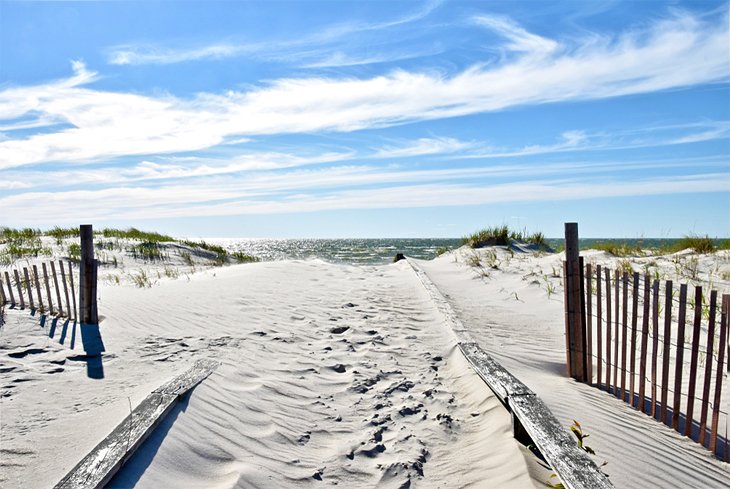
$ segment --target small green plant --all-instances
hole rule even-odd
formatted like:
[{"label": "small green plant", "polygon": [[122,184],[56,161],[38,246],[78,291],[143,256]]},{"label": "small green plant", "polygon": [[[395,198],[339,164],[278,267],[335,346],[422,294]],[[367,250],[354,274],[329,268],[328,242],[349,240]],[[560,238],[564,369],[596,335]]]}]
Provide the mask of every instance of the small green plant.
[{"label": "small green plant", "polygon": [[180,255],[183,261],[187,266],[191,266],[191,267],[195,265],[194,261],[190,253],[186,251],[181,251]]},{"label": "small green plant", "polygon": [[71,243],[68,248],[68,256],[70,260],[76,262],[80,262],[80,258],[81,250],[80,245],[76,243]]},{"label": "small green plant", "polygon": [[442,247],[438,247],[436,251],[436,256],[440,256],[450,251],[450,249],[449,248],[445,246],[440,246]]},{"label": "small green plant", "polygon": [[468,266],[473,267],[481,267],[482,265],[480,256],[476,253],[472,253],[472,254],[468,256],[466,261]]},{"label": "small green plant", "polygon": [[238,263],[248,263],[257,262],[261,260],[257,257],[253,256],[240,251],[238,251],[231,254],[232,258]]},{"label": "small green plant", "polygon": [[625,259],[620,261],[619,261],[617,265],[617,269],[623,274],[624,273],[631,275],[633,275],[634,271],[633,266],[630,260]]},{"label": "small green plant", "polygon": [[[584,443],[586,438],[591,436],[583,432],[582,427],[578,421],[573,420],[573,423],[570,427],[570,429],[577,439],[578,447],[582,450],[591,455],[595,455],[595,451]],[[550,480],[559,477],[554,473],[550,475],[548,480],[544,484],[549,487],[556,489],[565,489],[565,486],[561,483],[557,483],[553,484]],[[605,461],[598,467],[603,467],[608,463]]]},{"label": "small green plant", "polygon": [[152,282],[147,274],[145,270],[140,270],[135,273],[133,272],[129,274],[132,281],[137,287],[142,288],[148,288],[152,287]]}]

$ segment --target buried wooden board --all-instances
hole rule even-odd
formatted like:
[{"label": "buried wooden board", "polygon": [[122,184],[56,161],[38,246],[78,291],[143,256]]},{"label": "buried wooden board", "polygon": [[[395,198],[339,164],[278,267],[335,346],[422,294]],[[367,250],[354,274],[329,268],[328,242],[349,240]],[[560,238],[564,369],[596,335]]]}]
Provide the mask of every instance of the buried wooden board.
[{"label": "buried wooden board", "polygon": [[541,399],[523,383],[503,367],[472,340],[450,304],[424,271],[411,260],[408,260],[438,309],[443,315],[446,323],[454,332],[457,338],[459,349],[475,371],[502,402],[512,414],[515,434],[519,438],[521,431],[525,433],[541,453],[562,482],[564,487],[571,489],[606,489],[614,486],[586,452],[579,448],[575,439],[559,422]]},{"label": "buried wooden board", "polygon": [[105,486],[113,476],[168,413],[179,398],[209,376],[220,363],[210,360],[200,359],[190,369],[164,384],[154,391],[101,442],[64,477],[55,487],[59,489],[64,488],[100,488]]}]

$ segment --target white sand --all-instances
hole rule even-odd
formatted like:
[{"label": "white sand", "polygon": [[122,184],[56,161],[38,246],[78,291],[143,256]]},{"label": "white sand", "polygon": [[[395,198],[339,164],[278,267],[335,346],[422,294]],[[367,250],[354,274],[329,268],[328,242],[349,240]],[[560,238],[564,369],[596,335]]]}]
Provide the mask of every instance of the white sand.
[{"label": "white sand", "polygon": [[175,410],[113,482],[113,487],[277,487],[324,484],[354,487],[423,487],[533,487],[537,482],[528,475],[525,450],[512,439],[508,413],[466,364],[418,280],[405,263],[379,267],[350,267],[314,261],[287,261],[211,269],[174,280],[161,275],[154,287],[145,289],[107,281],[100,287],[101,332],[106,350],[100,370],[78,357],[82,353],[79,329],[60,321],[49,339],[51,324],[42,327],[24,311],[8,311],[6,324],[0,331],[0,482],[3,487],[51,487],[128,414],[150,391],[201,357],[215,358],[223,364]]},{"label": "white sand", "polygon": [[[500,248],[477,250],[463,248],[430,261],[417,262],[447,297],[474,338],[505,367],[529,386],[545,401],[560,421],[567,426],[577,419],[591,437],[585,442],[597,452],[596,462],[608,461],[604,469],[616,487],[687,487],[710,488],[730,487],[730,469],[697,444],[604,392],[566,377],[563,296],[560,274],[564,255],[510,253]],[[729,254],[723,252],[713,255],[697,256],[685,253],[673,256],[632,259],[638,271],[650,262],[651,272],[656,268],[661,276],[685,282],[692,280],[677,263],[696,263],[695,281],[713,282],[714,288],[728,292],[727,282],[720,277],[730,264]],[[583,253],[588,261],[614,266],[620,260],[600,252]],[[727,379],[724,386],[723,410],[728,411]],[[473,267],[475,253],[479,255],[481,266]]]}]

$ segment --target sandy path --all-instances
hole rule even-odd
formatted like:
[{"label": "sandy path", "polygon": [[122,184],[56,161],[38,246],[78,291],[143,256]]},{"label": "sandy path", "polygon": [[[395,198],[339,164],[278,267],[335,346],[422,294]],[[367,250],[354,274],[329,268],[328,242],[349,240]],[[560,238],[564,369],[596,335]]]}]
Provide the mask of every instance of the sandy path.
[{"label": "sandy path", "polygon": [[576,418],[591,436],[587,442],[597,453],[596,462],[608,461],[604,469],[616,487],[681,487],[718,488],[730,486],[730,475],[727,464],[718,461],[697,444],[631,408],[626,404],[595,388],[575,382],[565,376],[564,316],[561,290],[549,297],[545,289],[522,278],[537,266],[550,271],[552,262],[561,263],[553,256],[519,256],[498,270],[489,270],[489,277],[481,277],[470,267],[448,255],[432,261],[417,261],[422,268],[447,298],[476,341],[544,400],[559,420],[567,426]]},{"label": "sandy path", "polygon": [[[175,481],[175,487],[279,487],[325,484],[365,487],[533,487],[520,446],[511,438],[508,414],[464,362],[421,285],[405,263],[382,267],[349,267],[310,261],[266,263],[219,269],[192,276],[191,280],[166,281],[149,290],[107,286],[101,289],[102,333],[107,349],[101,379],[88,379],[85,367],[69,360],[68,339],[63,347],[40,331],[34,339],[27,334],[1,337],[9,351],[20,351],[16,342],[42,344],[40,352],[11,360],[28,372],[47,367],[55,357],[70,368],[57,374],[55,383],[40,378],[24,383],[3,400],[3,449],[9,446],[0,474],[11,486],[42,487],[51,485],[128,412],[128,395],[133,405],[157,385],[202,356],[218,359],[223,365],[180,406],[113,482],[113,487],[164,487]],[[56,413],[39,429],[35,424],[25,431],[32,410],[44,409],[51,404]],[[38,325],[19,318],[12,327],[20,331]],[[13,372],[0,374],[3,384],[14,382]],[[53,460],[41,472],[34,469],[39,460]],[[79,399],[94,399],[93,405],[75,406]],[[12,362],[1,352],[3,365]]]}]

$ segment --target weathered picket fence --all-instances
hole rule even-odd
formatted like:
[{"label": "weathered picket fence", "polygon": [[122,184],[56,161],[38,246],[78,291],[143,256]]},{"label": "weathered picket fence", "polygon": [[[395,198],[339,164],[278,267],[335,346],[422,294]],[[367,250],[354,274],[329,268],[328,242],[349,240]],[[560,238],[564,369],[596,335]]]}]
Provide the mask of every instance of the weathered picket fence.
[{"label": "weathered picket fence", "polygon": [[35,264],[20,268],[12,268],[4,271],[0,278],[0,302],[14,308],[25,309],[47,315],[78,319],[75,285],[78,281],[78,267],[75,268],[71,261],[60,261],[41,262],[39,271],[39,265]]},{"label": "weathered picket fence", "polygon": [[[705,291],[700,285],[680,284],[678,296],[673,281],[655,279],[637,272],[630,273],[584,263],[575,251],[567,254],[564,266],[566,318],[566,345],[569,374],[577,380],[600,388],[706,447],[722,460],[728,460],[727,409],[721,406],[725,367],[730,368],[724,353],[730,355],[728,340],[728,324],[730,313],[730,293],[719,298],[716,290]],[[566,231],[566,240],[573,237]]]}]

